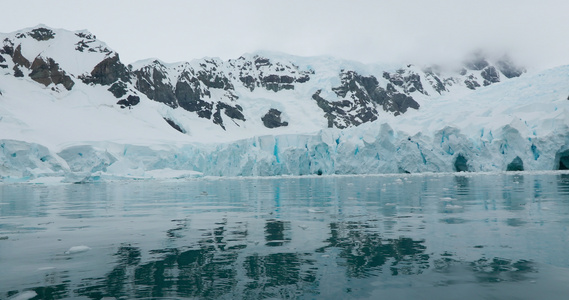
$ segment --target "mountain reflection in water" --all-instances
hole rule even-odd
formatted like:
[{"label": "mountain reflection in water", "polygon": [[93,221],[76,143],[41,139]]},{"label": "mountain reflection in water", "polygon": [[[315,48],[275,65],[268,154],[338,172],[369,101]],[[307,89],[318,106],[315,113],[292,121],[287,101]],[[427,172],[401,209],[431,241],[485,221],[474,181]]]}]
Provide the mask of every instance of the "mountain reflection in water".
[{"label": "mountain reflection in water", "polygon": [[[153,258],[144,262],[141,248],[130,245],[121,245],[114,255],[116,259],[114,267],[102,278],[83,278],[81,287],[73,291],[74,295],[95,299],[106,297],[151,298],[177,297],[218,298],[242,297],[251,299],[270,298],[293,298],[319,295],[319,277],[330,268],[320,266],[322,253],[335,253],[336,267],[342,269],[348,278],[373,277],[387,271],[391,276],[416,275],[429,271],[451,274],[458,266],[463,271],[471,272],[475,281],[482,282],[527,281],[533,278],[530,274],[539,272],[536,265],[528,260],[512,260],[500,258],[483,258],[473,261],[463,261],[448,253],[427,255],[424,240],[414,240],[410,238],[384,239],[380,234],[366,231],[370,224],[358,222],[335,222],[329,224],[330,237],[323,242],[327,245],[311,253],[279,252],[264,254],[247,252],[247,232],[220,226],[197,243],[183,248],[170,248],[151,250],[148,254]],[[38,295],[37,299],[61,299],[71,295],[66,284],[38,287],[33,289]],[[286,228],[281,222],[266,220],[266,246],[273,247],[275,238],[284,240]],[[226,240],[237,242],[228,247]],[[449,281],[441,284],[456,284],[460,282]]]},{"label": "mountain reflection in water", "polygon": [[[42,279],[25,287],[0,291],[0,299],[17,296],[28,290],[37,294],[33,299],[101,299],[108,296],[117,299],[143,298],[150,299],[218,299],[375,298],[389,294],[394,299],[433,297],[448,299],[457,288],[466,289],[473,299],[510,296],[518,290],[522,293],[533,286],[542,293],[546,282],[551,282],[549,296],[555,297],[569,291],[562,278],[568,274],[569,259],[560,254],[569,244],[569,238],[565,235],[569,222],[569,179],[566,175],[545,177],[516,175],[501,177],[499,186],[495,184],[496,178],[484,179],[463,176],[449,177],[369,178],[301,179],[227,182],[233,187],[225,195],[206,185],[192,186],[193,198],[177,190],[184,197],[167,202],[151,202],[157,194],[151,193],[131,203],[124,199],[123,207],[102,218],[100,214],[116,204],[112,199],[113,191],[105,190],[103,197],[89,187],[91,203],[80,203],[75,199],[67,202],[73,209],[49,207],[42,189],[42,206],[50,209],[29,213],[35,216],[48,216],[56,210],[59,216],[53,218],[61,234],[111,228],[125,218],[136,225],[139,219],[168,225],[159,230],[151,229],[126,235],[119,243],[102,242],[103,246],[91,245],[92,251],[74,256],[50,255],[49,263],[55,265],[59,262],[77,263],[83,260],[91,260],[93,270],[76,270],[72,266],[41,270]],[[34,233],[48,231],[51,227],[37,221],[26,224],[10,224],[8,219],[0,219],[0,236],[7,235],[8,239],[0,241],[0,247]],[[100,262],[98,249],[110,251],[110,259]],[[154,216],[164,211],[177,216],[166,220]],[[0,206],[0,211],[14,219],[18,213]],[[23,204],[16,204],[17,211],[29,211]],[[72,226],[69,220],[79,220],[82,226]],[[6,263],[0,252],[0,263]],[[266,190],[253,190],[258,185]],[[178,188],[173,182],[169,188]]]}]

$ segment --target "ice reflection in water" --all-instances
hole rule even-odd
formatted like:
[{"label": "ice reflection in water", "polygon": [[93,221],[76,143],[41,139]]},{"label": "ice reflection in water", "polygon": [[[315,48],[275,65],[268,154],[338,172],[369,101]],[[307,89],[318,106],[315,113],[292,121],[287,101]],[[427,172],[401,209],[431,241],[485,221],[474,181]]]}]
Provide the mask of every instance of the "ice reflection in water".
[{"label": "ice reflection in water", "polygon": [[[35,299],[100,298],[240,298],[251,299],[274,298],[376,298],[388,295],[391,299],[422,298],[452,299],[462,297],[477,299],[492,298],[558,298],[569,294],[569,259],[567,255],[569,216],[569,175],[462,175],[458,176],[352,177],[293,178],[188,181],[180,182],[139,182],[54,186],[13,185],[0,186],[0,259],[0,300],[29,291],[36,292]],[[89,245],[92,250],[70,255],[64,253],[70,246]]]}]

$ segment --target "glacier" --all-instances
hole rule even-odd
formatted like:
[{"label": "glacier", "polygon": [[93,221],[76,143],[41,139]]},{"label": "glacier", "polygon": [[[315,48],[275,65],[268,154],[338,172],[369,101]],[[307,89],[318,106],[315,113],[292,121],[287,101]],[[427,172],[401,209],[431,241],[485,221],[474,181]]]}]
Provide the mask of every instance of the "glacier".
[{"label": "glacier", "polygon": [[[55,58],[51,65],[63,67],[49,80],[57,80],[60,73],[74,82],[66,85],[55,81],[42,83],[28,76],[12,76],[12,69],[27,68],[4,58],[5,68],[0,69],[0,182],[87,182],[103,180],[190,178],[206,176],[262,176],[458,172],[542,171],[569,169],[569,65],[488,83],[472,89],[465,85],[477,83],[472,73],[464,83],[455,80],[446,86],[432,74],[409,65],[405,70],[376,65],[370,66],[325,57],[303,58],[270,53],[262,54],[276,62],[269,67],[298,76],[294,84],[266,81],[255,87],[246,79],[223,77],[226,91],[199,83],[199,89],[204,95],[204,107],[217,105],[217,119],[205,118],[178,106],[154,101],[135,87],[148,73],[140,73],[138,82],[127,76],[107,86],[93,82],[102,79],[93,71],[103,62],[118,63],[118,55],[85,31],[73,33],[54,30],[57,36],[67,36],[67,40],[80,41],[68,48],[52,39],[38,42],[21,38],[23,47],[17,49],[24,58]],[[385,86],[414,76],[424,85],[418,86],[411,81],[392,87],[394,92],[413,98],[418,107],[399,112],[380,109],[381,105],[366,102],[360,107],[374,112],[374,117],[360,124],[359,115],[341,119],[343,111],[327,112],[310,95],[317,95],[330,104],[352,108],[362,101],[357,95],[364,90],[360,81],[345,82],[345,87],[360,89],[339,91],[338,85],[352,74],[366,80],[372,78]],[[230,64],[241,65],[260,59],[258,55],[247,55],[228,64],[215,59],[168,65],[152,60],[135,63],[130,68],[155,72],[162,67],[170,78],[162,78],[164,86],[174,87],[176,79],[172,72],[198,72],[196,76],[209,75],[198,70],[203,66],[222,74],[231,74]],[[117,106],[117,98],[109,92],[116,83],[140,103]],[[261,116],[271,109],[278,109],[278,125],[288,124],[274,129],[264,126]],[[242,78],[263,78],[257,69],[246,69]],[[478,70],[477,76],[487,81],[495,78]],[[73,58],[77,51],[89,58],[83,62]]]}]

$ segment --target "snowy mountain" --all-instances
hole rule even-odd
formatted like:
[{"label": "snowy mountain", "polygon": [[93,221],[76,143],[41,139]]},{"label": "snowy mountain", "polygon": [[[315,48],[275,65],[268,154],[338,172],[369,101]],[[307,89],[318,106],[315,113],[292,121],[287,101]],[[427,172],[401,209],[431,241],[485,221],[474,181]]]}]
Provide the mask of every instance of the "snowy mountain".
[{"label": "snowy mountain", "polygon": [[563,67],[531,75],[505,58],[494,61],[477,52],[460,67],[369,65],[327,57],[299,57],[276,53],[247,54],[235,59],[204,58],[188,62],[168,63],[154,58],[125,65],[117,53],[87,31],[70,32],[41,25],[0,36],[0,181],[42,180],[87,181],[97,179],[143,178],[212,175],[280,175],[523,170],[565,169],[569,164],[569,100],[569,68]]}]

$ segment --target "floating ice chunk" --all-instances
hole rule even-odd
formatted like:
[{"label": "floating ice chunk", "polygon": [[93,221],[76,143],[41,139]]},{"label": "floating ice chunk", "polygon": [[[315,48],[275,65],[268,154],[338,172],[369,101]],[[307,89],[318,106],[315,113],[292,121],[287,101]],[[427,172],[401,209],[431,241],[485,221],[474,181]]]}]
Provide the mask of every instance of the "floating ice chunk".
[{"label": "floating ice chunk", "polygon": [[447,209],[452,210],[456,210],[464,208],[462,206],[458,205],[447,204],[445,207]]},{"label": "floating ice chunk", "polygon": [[79,246],[74,246],[70,248],[65,252],[63,253],[67,255],[78,253],[89,251],[91,248],[87,246],[83,245]]},{"label": "floating ice chunk", "polygon": [[19,293],[7,299],[12,300],[26,300],[31,299],[37,296],[37,293],[34,291],[25,291],[21,293]]}]

